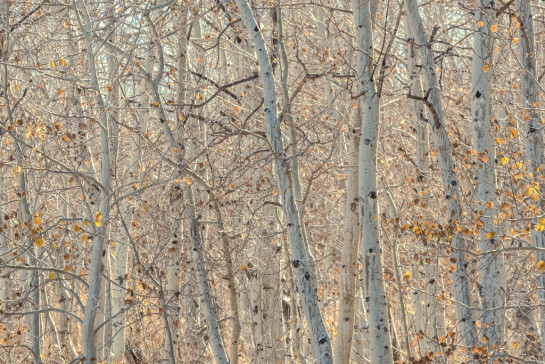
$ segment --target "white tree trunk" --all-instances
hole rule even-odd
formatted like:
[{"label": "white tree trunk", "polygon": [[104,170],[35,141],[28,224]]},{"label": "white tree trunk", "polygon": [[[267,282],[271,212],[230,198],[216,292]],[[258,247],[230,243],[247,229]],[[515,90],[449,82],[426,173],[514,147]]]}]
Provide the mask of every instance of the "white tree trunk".
[{"label": "white tree trunk", "polygon": [[107,231],[109,211],[110,177],[110,163],[108,119],[104,100],[99,85],[92,42],[93,34],[91,20],[84,2],[80,0],[76,6],[74,2],[74,10],[80,24],[81,31],[85,34],[87,58],[91,79],[92,88],[95,93],[95,100],[99,111],[100,131],[100,152],[102,171],[101,170],[100,204],[98,212],[102,215],[101,226],[96,228],[93,241],[93,246],[90,258],[91,262],[88,281],[89,285],[87,301],[82,326],[82,345],[85,364],[92,364],[98,359],[96,355],[95,332],[95,320],[99,304],[99,297],[103,266],[104,244],[107,237]]},{"label": "white tree trunk", "polygon": [[277,100],[272,69],[261,32],[249,7],[245,0],[237,0],[236,4],[240,10],[242,20],[252,36],[259,63],[259,71],[260,79],[263,85],[265,118],[266,124],[266,134],[273,151],[276,155],[274,161],[275,173],[277,180],[291,245],[292,257],[297,279],[297,288],[299,292],[309,329],[315,356],[320,364],[331,363],[333,359],[330,339],[324,324],[318,301],[316,283],[316,278],[312,273],[309,257],[306,252],[302,226],[301,226],[299,213],[294,198],[293,186],[289,160],[285,154],[282,139],[280,124],[277,114]]},{"label": "white tree trunk", "polygon": [[[439,260],[441,258],[437,255],[427,255],[419,258],[424,260],[425,282],[423,288],[426,293],[423,298],[419,289],[413,291],[413,300],[415,308],[415,326],[417,333],[426,336],[428,326],[430,334],[429,347],[425,337],[418,341],[421,357],[430,352],[435,353],[443,351],[439,341],[440,337],[446,335],[445,328],[444,307],[438,299],[439,291],[442,283]],[[416,126],[416,155],[418,198],[428,201],[427,181],[429,176],[430,152],[428,120],[426,116],[424,103],[419,100],[413,100],[412,107],[412,116]],[[418,65],[418,51],[413,43],[408,45],[408,70],[410,90],[411,94],[419,97],[423,96],[420,67]],[[412,31],[407,17],[405,17],[405,30],[407,37],[412,39]],[[433,363],[445,363],[445,357],[440,355],[433,355]],[[428,251],[432,252],[437,249],[434,242],[429,242]],[[412,278],[417,278],[418,270],[414,264]]]},{"label": "white tree trunk", "polygon": [[361,233],[359,223],[359,209],[358,197],[359,187],[358,178],[359,150],[361,126],[361,119],[358,106],[352,114],[352,121],[348,152],[348,173],[347,181],[344,223],[344,238],[340,266],[340,290],[339,309],[337,317],[337,332],[335,358],[335,362],[341,364],[350,362],[353,343],[353,334],[355,322],[355,305],[357,266]]},{"label": "white tree trunk", "polygon": [[483,313],[481,321],[483,329],[482,335],[488,339],[489,351],[501,346],[504,342],[503,310],[499,309],[504,304],[505,288],[503,257],[503,253],[491,254],[485,254],[501,247],[500,241],[496,237],[497,229],[493,221],[498,212],[498,201],[496,197],[496,156],[494,136],[494,124],[492,118],[492,67],[494,44],[494,38],[490,27],[495,24],[496,12],[493,0],[477,0],[477,7],[475,19],[474,50],[472,69],[472,85],[471,106],[474,129],[473,138],[474,148],[477,153],[476,157],[475,172],[477,181],[476,206],[483,227],[479,231],[479,243],[482,256],[480,263],[480,280],[482,288],[481,298]]},{"label": "white tree trunk", "polygon": [[[429,132],[425,115],[424,105],[421,101],[413,100],[412,105],[412,118],[415,126],[417,139],[415,140],[417,176],[416,175],[417,186],[416,197],[421,198],[421,194],[426,194],[426,178],[429,172],[429,140],[428,136]],[[415,312],[415,328],[418,339],[418,346],[421,357],[427,355],[428,351],[427,340],[424,338],[427,333],[424,302],[430,302],[433,298],[428,295],[422,294],[425,284],[422,284],[422,280],[420,276],[419,265],[418,261],[412,263],[412,277],[413,281],[411,285],[416,286],[412,293],[412,299]],[[411,94],[421,96],[422,94],[421,73],[417,64],[417,57],[414,49],[414,45],[408,45],[408,56],[407,69],[409,77],[409,87]],[[408,39],[412,36],[410,25],[405,16],[404,28]],[[410,252],[418,255],[420,250],[416,249]],[[423,280],[429,280],[429,276],[425,276]],[[435,309],[430,314],[435,315]]]},{"label": "white tree trunk", "polygon": [[280,241],[271,237],[278,230],[278,226],[276,222],[276,207],[272,205],[265,207],[265,215],[266,219],[264,233],[267,236],[263,242],[266,248],[262,250],[262,260],[265,265],[262,270],[262,306],[264,321],[265,339],[265,361],[273,363],[277,363],[282,361],[282,351],[284,347],[282,340],[282,317],[281,308],[282,299],[281,295],[282,289],[280,278],[280,261],[282,249]]},{"label": "white tree trunk", "polygon": [[291,112],[291,106],[289,103],[290,98],[288,82],[289,70],[289,63],[283,38],[283,20],[281,8],[277,6],[277,17],[280,43],[279,41],[282,68],[282,72],[280,84],[283,103],[283,112],[286,116],[286,120],[289,127],[289,150],[292,156],[290,169],[291,175],[291,183],[296,207],[298,211],[300,224],[305,251],[309,261],[310,271],[318,282],[318,271],[304,222],[305,211],[305,207],[303,203],[302,186],[300,181],[298,149],[297,148],[298,143],[297,132]]},{"label": "white tree trunk", "polygon": [[361,210],[361,253],[364,263],[364,271],[367,318],[369,322],[369,344],[371,348],[371,363],[393,363],[393,353],[384,280],[381,245],[378,222],[378,195],[376,175],[377,171],[376,161],[377,151],[379,115],[379,96],[376,91],[375,82],[373,75],[374,66],[373,59],[373,26],[371,16],[372,1],[367,0],[363,1],[353,0],[352,6],[356,38],[357,61],[356,68],[358,104],[361,115],[361,134],[359,156],[359,194],[358,199]]},{"label": "white tree trunk", "polygon": [[[133,208],[130,201],[119,201],[118,210],[120,221],[114,232],[115,247],[110,261],[112,278],[110,283],[111,321],[110,325],[106,328],[105,343],[110,350],[105,360],[122,361],[124,357],[126,338],[126,327],[125,319],[127,306],[125,302],[127,290],[127,282],[129,247],[131,238],[129,229],[133,218]],[[115,165],[117,165],[117,155],[119,147],[119,128],[117,124],[119,120],[119,88],[118,84],[112,84],[113,90],[109,93],[110,117],[114,122],[111,126],[112,155]],[[138,175],[138,164],[140,160],[140,135],[132,136],[128,154],[128,165],[126,171],[122,171],[128,176],[126,183],[133,184]],[[109,76],[112,83],[115,79],[117,62],[116,56],[112,54],[107,56]],[[118,178],[121,172],[118,166],[115,174]],[[137,122],[134,130],[141,130]],[[115,26],[112,19],[110,26]],[[111,343],[107,343],[110,337]],[[116,14],[111,14],[112,18]]]},{"label": "white tree trunk", "polygon": [[[527,132],[526,141],[526,159],[530,162],[526,170],[534,175],[534,181],[539,183],[541,194],[545,186],[538,177],[543,175],[543,150],[544,146],[543,135],[543,129],[539,101],[540,88],[537,82],[537,72],[535,38],[532,9],[530,1],[522,0],[516,0],[516,8],[519,14],[518,20],[520,24],[519,30],[521,41],[519,42],[520,46],[520,59],[525,73],[521,74],[523,97],[525,104],[525,120],[527,120],[526,128]],[[540,274],[537,284],[538,288],[540,327],[542,350],[545,354],[545,275]],[[545,237],[543,232],[539,232],[533,229],[532,234],[533,245],[541,248],[545,247]],[[545,261],[545,254],[541,252],[536,252],[536,261]],[[536,203],[539,208],[543,209],[544,200],[540,197]],[[532,228],[537,224],[537,219],[533,219]]]},{"label": "white tree trunk", "polygon": [[452,229],[452,246],[454,250],[452,258],[456,260],[457,270],[453,272],[453,279],[457,316],[461,331],[461,336],[464,344],[471,348],[476,343],[475,322],[473,318],[471,309],[472,305],[470,290],[470,280],[467,273],[465,253],[461,250],[465,247],[462,238],[457,231],[461,217],[461,199],[458,180],[455,173],[455,167],[445,126],[438,82],[431,47],[428,43],[429,39],[423,26],[416,0],[405,0],[406,15],[408,16],[413,35],[415,46],[419,48],[420,59],[424,80],[424,90],[427,97],[424,101],[427,105],[432,116],[432,133],[435,146],[438,150],[439,166],[441,171],[447,206],[448,221]]}]

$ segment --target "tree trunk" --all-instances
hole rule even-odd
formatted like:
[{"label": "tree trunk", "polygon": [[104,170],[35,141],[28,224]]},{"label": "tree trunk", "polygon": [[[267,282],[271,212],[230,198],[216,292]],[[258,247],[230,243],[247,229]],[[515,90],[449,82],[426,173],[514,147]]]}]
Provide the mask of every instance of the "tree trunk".
[{"label": "tree trunk", "polygon": [[504,339],[503,310],[499,308],[503,306],[505,294],[505,286],[503,262],[503,253],[485,254],[501,247],[500,241],[496,238],[497,229],[493,221],[498,212],[498,201],[496,197],[496,156],[494,136],[494,123],[492,119],[492,67],[494,44],[494,38],[490,27],[495,24],[496,12],[493,0],[477,0],[477,9],[475,18],[474,51],[472,69],[472,85],[471,106],[474,129],[473,140],[476,156],[475,173],[477,181],[476,202],[476,209],[481,219],[476,222],[482,227],[479,231],[479,243],[482,256],[480,263],[480,281],[483,288],[481,298],[483,312],[482,319],[482,337],[485,343],[487,337],[489,352],[503,345]]},{"label": "tree trunk", "polygon": [[419,50],[420,60],[424,78],[424,87],[425,95],[424,100],[432,116],[432,133],[435,146],[438,150],[439,166],[441,171],[445,193],[450,234],[452,234],[452,245],[453,249],[452,258],[456,260],[456,269],[453,273],[453,280],[457,315],[461,330],[461,335],[464,345],[471,348],[476,344],[475,322],[471,310],[472,304],[470,291],[470,280],[467,272],[463,241],[458,230],[461,219],[461,199],[458,180],[455,171],[455,167],[445,126],[439,88],[431,46],[418,11],[417,0],[405,0],[406,13],[409,19],[415,45]]},{"label": "tree trunk", "polygon": [[[537,73],[535,37],[531,2],[526,0],[516,0],[516,8],[519,14],[518,19],[520,24],[519,32],[521,36],[520,47],[520,57],[523,68],[521,79],[525,111],[526,128],[527,134],[526,139],[526,158],[529,162],[527,169],[528,173],[533,175],[533,182],[540,187],[539,191],[543,191],[545,184],[541,182],[543,173],[543,150],[544,146],[543,135],[543,129],[539,103],[540,87],[537,80]],[[545,275],[540,274],[537,282],[539,305],[540,328],[542,350],[545,356]],[[540,248],[545,248],[545,239],[544,232],[533,229],[532,234],[533,245]],[[536,251],[536,261],[545,261],[545,253]],[[536,206],[542,210],[544,205],[544,200],[539,196]],[[535,227],[538,221],[536,217],[532,221],[532,227]]]},{"label": "tree trunk", "polygon": [[373,26],[371,16],[372,1],[364,1],[352,0],[352,6],[356,38],[357,61],[356,68],[358,102],[361,120],[361,134],[359,156],[359,193],[358,200],[360,205],[361,223],[361,253],[364,263],[364,272],[367,316],[369,323],[369,344],[371,348],[371,363],[393,363],[393,352],[388,313],[388,304],[386,298],[382,258],[382,251],[378,223],[378,195],[376,175],[377,171],[376,159],[377,151],[379,116],[379,96],[376,91],[375,82],[373,75],[374,68],[373,57]]},{"label": "tree trunk", "polygon": [[82,345],[85,364],[90,364],[98,360],[96,351],[95,334],[95,320],[100,300],[100,288],[103,268],[104,244],[106,240],[109,215],[110,175],[110,163],[108,119],[104,100],[100,88],[96,69],[95,58],[92,41],[93,33],[91,20],[84,1],[74,2],[74,8],[81,30],[85,34],[87,58],[91,79],[92,88],[95,93],[95,100],[99,110],[100,134],[101,181],[100,192],[100,204],[96,217],[102,216],[95,221],[96,229],[93,241],[93,246],[90,258],[89,284],[88,295],[82,326]]},{"label": "tree trunk", "polygon": [[339,309],[337,319],[337,333],[335,358],[335,362],[341,364],[350,362],[353,343],[353,334],[355,322],[355,305],[357,266],[361,233],[359,224],[358,191],[359,193],[358,174],[359,154],[361,126],[361,115],[358,107],[352,114],[352,121],[348,152],[348,172],[346,194],[346,200],[344,222],[344,241],[341,255],[340,270],[340,290]]},{"label": "tree trunk", "polygon": [[309,258],[305,248],[305,242],[299,214],[294,197],[292,176],[290,170],[289,160],[285,154],[282,139],[280,124],[277,114],[276,104],[277,100],[272,69],[261,32],[249,7],[245,0],[236,0],[237,5],[240,10],[242,20],[252,36],[259,63],[259,75],[263,86],[266,129],[267,138],[275,154],[274,165],[284,213],[286,219],[289,238],[291,245],[292,257],[297,279],[297,288],[299,292],[309,329],[315,356],[320,364],[331,363],[333,359],[330,339],[324,324],[323,317],[320,310],[317,294],[316,277],[313,276]]}]

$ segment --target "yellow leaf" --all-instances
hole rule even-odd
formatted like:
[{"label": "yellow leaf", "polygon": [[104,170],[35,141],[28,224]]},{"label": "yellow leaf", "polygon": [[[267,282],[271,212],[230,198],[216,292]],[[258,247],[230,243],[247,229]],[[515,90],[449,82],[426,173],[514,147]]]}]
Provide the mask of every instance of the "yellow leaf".
[{"label": "yellow leaf", "polygon": [[412,275],[410,271],[408,271],[404,273],[403,278],[406,282],[407,281],[411,278]]},{"label": "yellow leaf", "polygon": [[535,193],[531,196],[531,200],[534,202],[538,202],[539,198],[539,194]]},{"label": "yellow leaf", "polygon": [[498,28],[499,27],[495,24],[491,26],[491,30],[492,32],[496,32]]},{"label": "yellow leaf", "polygon": [[82,241],[86,242],[88,239],[88,235],[84,234],[82,237]]},{"label": "yellow leaf", "polygon": [[66,63],[65,59],[62,57],[61,56],[59,63],[62,67],[66,67],[67,64]]},{"label": "yellow leaf", "polygon": [[487,156],[483,156],[482,158],[482,162],[486,164],[488,162],[489,158]]},{"label": "yellow leaf", "polygon": [[544,271],[545,269],[545,262],[542,260],[540,260],[537,264],[536,266],[538,270],[540,273]]},{"label": "yellow leaf", "polygon": [[55,279],[55,276],[53,272],[49,272],[49,279],[51,280]]},{"label": "yellow leaf", "polygon": [[488,73],[489,71],[489,67],[488,63],[485,63],[482,68],[482,70],[484,73]]},{"label": "yellow leaf", "polygon": [[101,221],[103,217],[101,213],[98,211],[96,214],[95,225],[98,227],[102,226]]},{"label": "yellow leaf", "polygon": [[501,161],[500,159],[502,165],[506,165],[509,161],[509,158],[505,157],[503,157],[502,159],[501,157]]},{"label": "yellow leaf", "polygon": [[513,342],[512,346],[513,344],[513,348],[518,348],[519,346],[518,342],[514,341],[516,342]]},{"label": "yellow leaf", "polygon": [[193,182],[189,176],[185,176],[187,177],[183,177],[182,179],[187,185],[191,185]]},{"label": "yellow leaf", "polygon": [[50,61],[50,66],[51,68],[55,68],[55,63],[52,61]]},{"label": "yellow leaf", "polygon": [[525,191],[525,195],[528,196],[528,197],[532,195],[532,190],[533,190],[531,186],[528,186]]},{"label": "yellow leaf", "polygon": [[42,224],[42,219],[38,216],[36,216],[34,220],[34,224],[38,226]]},{"label": "yellow leaf", "polygon": [[74,224],[74,231],[77,232],[81,231],[81,230],[80,226],[76,224],[75,226]]},{"label": "yellow leaf", "polygon": [[545,230],[545,225],[540,224],[536,224],[534,227],[535,230],[539,232],[541,232]]},{"label": "yellow leaf", "polygon": [[484,22],[482,21],[479,21],[478,20],[477,25],[480,29],[484,24]]},{"label": "yellow leaf", "polygon": [[492,201],[488,201],[485,205],[485,206],[487,209],[491,209],[493,207],[494,203]]},{"label": "yellow leaf", "polygon": [[517,44],[519,40],[519,38],[517,37],[515,37],[512,42],[513,44]]},{"label": "yellow leaf", "polygon": [[545,218],[540,218],[538,221],[539,224],[541,225],[545,225]]},{"label": "yellow leaf", "polygon": [[89,227],[90,223],[90,222],[86,220],[84,223],[84,226]]},{"label": "yellow leaf", "polygon": [[242,264],[239,269],[242,271],[246,270],[247,268],[245,264]]},{"label": "yellow leaf", "polygon": [[36,246],[40,247],[43,246],[44,242],[43,238],[41,237],[40,237],[36,239],[35,242]]}]

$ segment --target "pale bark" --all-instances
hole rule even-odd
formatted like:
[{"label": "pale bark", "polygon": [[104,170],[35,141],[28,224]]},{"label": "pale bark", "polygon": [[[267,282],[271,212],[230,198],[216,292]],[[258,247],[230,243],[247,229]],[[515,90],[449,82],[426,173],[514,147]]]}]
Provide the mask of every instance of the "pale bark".
[{"label": "pale bark", "polygon": [[90,258],[89,284],[88,295],[82,327],[82,344],[84,360],[86,364],[94,363],[97,359],[95,336],[95,321],[100,300],[100,290],[103,266],[104,244],[107,237],[107,230],[110,206],[109,207],[110,184],[110,161],[108,120],[106,108],[103,96],[101,92],[96,67],[93,46],[93,33],[91,21],[86,5],[82,0],[77,3],[74,1],[73,5],[81,30],[85,34],[87,59],[91,78],[92,88],[95,94],[95,100],[99,111],[100,131],[101,184],[100,188],[100,205],[98,211],[102,217],[100,227],[97,226],[93,241],[93,246]]},{"label": "pale bark", "polygon": [[[420,274],[416,261],[412,268],[412,277],[418,282],[417,289],[413,290],[413,302],[415,309],[415,326],[419,339],[418,344],[421,356],[425,356],[430,352],[435,353],[443,351],[438,338],[446,335],[445,328],[444,308],[438,299],[439,289],[442,285],[439,267],[439,257],[430,254],[434,249],[434,242],[429,242],[427,254],[419,258],[424,261],[425,283],[422,288],[418,275]],[[412,116],[414,120],[416,132],[416,160],[417,198],[428,201],[427,183],[429,178],[430,159],[430,153],[428,120],[426,116],[424,103],[419,100],[412,100]],[[411,95],[422,97],[423,93],[421,78],[422,74],[418,62],[418,51],[415,44],[411,42],[408,46],[408,58],[407,69],[409,77],[409,87]],[[405,17],[405,32],[408,39],[412,39],[412,31],[407,17]],[[439,355],[433,355],[433,363],[444,363],[446,358]],[[426,338],[428,326],[430,330],[429,346]],[[426,294],[422,294],[421,287]]]},{"label": "pale bark", "polygon": [[291,245],[292,257],[297,279],[297,286],[308,325],[316,359],[320,363],[331,363],[333,358],[330,339],[324,324],[318,301],[316,283],[316,277],[312,274],[309,257],[306,252],[303,231],[298,210],[294,197],[292,176],[289,170],[290,166],[289,160],[285,154],[282,139],[280,124],[277,113],[277,100],[271,64],[269,58],[261,32],[249,7],[245,0],[236,0],[237,5],[240,10],[242,20],[251,34],[259,63],[259,71],[260,79],[263,85],[265,121],[267,138],[275,155],[274,164],[276,176]]},{"label": "pale bark", "polygon": [[257,363],[261,363],[265,362],[265,347],[267,344],[265,341],[265,337],[262,306],[261,295],[261,280],[260,269],[255,265],[248,261],[248,265],[245,271],[247,282],[249,301],[249,310],[251,317],[251,325],[253,333],[254,345],[255,355],[254,353],[253,361]]},{"label": "pale bark", "polygon": [[346,196],[344,222],[344,239],[340,265],[340,289],[339,309],[337,317],[337,333],[335,353],[335,362],[341,364],[350,362],[353,343],[353,334],[355,323],[355,304],[357,267],[360,239],[361,235],[359,223],[359,218],[358,195],[359,189],[358,178],[359,150],[361,126],[359,107],[352,114],[352,121],[348,152],[348,163]]},{"label": "pale bark", "polygon": [[[497,229],[493,221],[498,212],[498,201],[496,197],[496,156],[494,136],[494,124],[492,118],[492,69],[494,42],[491,27],[495,24],[496,12],[493,0],[477,0],[477,9],[475,18],[474,51],[472,68],[472,87],[471,104],[474,129],[473,140],[476,156],[475,173],[477,182],[476,201],[476,208],[483,226],[479,231],[479,244],[481,252],[485,253],[501,247],[500,240],[496,238]],[[483,330],[482,335],[488,339],[488,346],[491,351],[503,345],[504,339],[503,310],[499,309],[504,304],[505,286],[503,259],[503,252],[496,254],[487,254],[482,257],[480,263],[481,268],[480,279],[482,290],[481,298],[483,313],[481,318]]]},{"label": "pale bark", "polygon": [[366,339],[369,327],[364,302],[363,283],[363,279],[359,278],[360,276],[359,271],[356,274],[356,282],[359,283],[356,288],[355,307],[355,313],[354,338],[352,360],[357,364],[368,363],[367,356],[370,349],[366,344]]},{"label": "pale bark", "polygon": [[424,80],[425,102],[432,116],[431,122],[434,145],[438,150],[439,167],[441,171],[446,200],[448,221],[452,230],[452,246],[454,250],[452,256],[456,261],[457,270],[453,272],[453,280],[456,305],[456,311],[461,331],[461,337],[465,345],[471,348],[476,343],[475,322],[471,309],[472,305],[471,299],[470,282],[467,272],[465,252],[461,251],[464,247],[464,243],[457,229],[461,221],[461,200],[458,181],[455,171],[455,166],[445,126],[439,87],[435,66],[428,37],[421,20],[416,0],[405,0],[405,9],[412,29],[415,46],[418,47]]},{"label": "pale bark", "polygon": [[[532,9],[530,1],[522,0],[516,0],[516,8],[519,14],[518,19],[520,23],[519,32],[521,38],[520,45],[520,59],[524,71],[521,76],[526,125],[526,158],[529,162],[526,170],[533,175],[533,180],[539,184],[541,192],[545,186],[540,180],[543,173],[543,148],[544,148],[542,119],[541,118],[539,97],[540,93],[540,87],[537,80],[537,67],[535,38]],[[538,288],[539,310],[540,323],[539,327],[541,336],[542,353],[545,353],[545,275],[540,274],[537,284]],[[544,233],[533,229],[532,234],[533,245],[541,248],[545,247],[545,238]],[[537,261],[545,261],[545,254],[539,251],[536,255]],[[544,202],[540,196],[535,205],[542,209]],[[532,221],[532,228],[538,223],[535,217]]]},{"label": "pale bark", "polygon": [[373,1],[364,1],[352,0],[352,7],[356,37],[356,44],[357,58],[356,69],[358,102],[361,120],[361,139],[359,153],[359,192],[358,199],[361,217],[361,254],[363,258],[367,317],[369,322],[369,344],[371,348],[371,363],[393,363],[393,352],[384,279],[382,252],[378,222],[378,195],[376,175],[377,171],[377,153],[379,114],[379,96],[376,91],[374,76],[373,39],[373,26],[371,16],[371,9]]},{"label": "pale bark", "polygon": [[[111,317],[111,321],[105,328],[104,342],[110,350],[105,350],[108,356],[103,359],[108,360],[123,361],[125,349],[126,325],[125,321],[127,305],[125,304],[130,238],[130,228],[133,216],[133,208],[129,201],[121,201],[118,205],[118,213],[121,223],[115,230],[113,236],[115,244],[112,256],[109,260],[111,267],[106,270],[112,274],[109,296],[111,304],[111,314],[106,316]],[[111,126],[111,134],[112,159],[117,167],[118,154],[120,147],[119,138],[120,134],[119,121],[119,86],[117,83],[109,86],[113,88],[110,92],[108,101],[110,116],[113,122]],[[138,175],[138,167],[141,144],[139,135],[131,137],[127,170],[122,172],[128,176],[127,183],[131,185]],[[109,54],[107,58],[110,84],[116,77],[117,57],[113,54]],[[114,175],[119,178],[121,172],[118,165]],[[109,39],[114,39],[115,33],[111,33]],[[115,22],[111,20],[109,26],[115,26]],[[140,130],[138,121],[135,130]],[[110,15],[115,18],[115,13]]]},{"label": "pale bark", "polygon": [[[428,130],[423,103],[417,100],[413,100],[412,105],[412,116],[415,126],[417,139],[415,140],[416,148],[417,185],[416,198],[420,198],[420,194],[425,194],[425,187],[424,183],[428,174],[429,164],[428,152],[429,148]],[[418,347],[421,357],[427,355],[428,351],[428,346],[425,338],[426,332],[425,309],[424,305],[426,299],[431,300],[427,295],[423,295],[423,285],[420,275],[418,259],[414,260],[411,269],[413,282],[410,283],[415,289],[412,290],[412,299],[415,312],[414,318],[416,334],[418,341]],[[413,45],[409,45],[407,52],[408,56],[407,69],[409,77],[409,89],[412,95],[422,95],[421,74],[416,63],[416,56]],[[409,38],[411,34],[410,24],[405,16],[405,33]],[[418,256],[418,249],[412,249],[409,253]],[[436,314],[433,309],[432,314]]]},{"label": "pale bark", "polygon": [[291,255],[288,251],[288,244],[284,242],[284,248],[286,252],[284,255],[287,260],[283,266],[287,265],[285,279],[287,283],[288,291],[288,296],[283,301],[283,310],[285,329],[286,343],[290,344],[287,356],[297,363],[305,364],[306,360],[302,350],[301,338],[303,330],[303,325],[299,310],[297,303],[296,283],[294,277],[294,269],[291,263],[292,262]]},{"label": "pale bark", "polygon": [[[168,247],[167,274],[167,285],[165,295],[166,306],[170,309],[167,312],[168,329],[171,333],[171,341],[165,338],[163,361],[168,362],[176,357],[179,342],[177,325],[174,324],[179,320],[180,304],[179,296],[180,292],[179,281],[179,277],[181,272],[182,250],[183,225],[178,212],[183,209],[183,201],[179,190],[180,186],[175,186],[171,193],[171,208],[173,215],[170,219],[171,227],[171,237]],[[188,65],[187,17],[187,6],[180,4],[176,14],[179,15],[179,26],[181,30],[178,37],[178,52],[176,100],[177,104],[182,104],[186,102],[186,88]],[[180,106],[176,111],[177,116],[176,123],[176,137],[181,138],[182,121],[180,115],[183,111]],[[148,61],[148,69],[152,69],[153,65],[151,56]],[[143,88],[147,87],[143,84]]]},{"label": "pale bark", "polygon": [[296,207],[299,215],[299,221],[305,252],[308,258],[311,272],[318,282],[318,272],[312,248],[309,243],[308,236],[304,222],[305,220],[305,207],[303,203],[303,199],[302,186],[300,180],[299,153],[297,148],[298,142],[296,127],[292,116],[288,83],[289,69],[289,63],[283,39],[283,21],[281,8],[277,6],[276,10],[278,25],[279,44],[282,68],[280,84],[283,103],[283,108],[282,112],[285,116],[289,129],[289,150],[291,154],[291,164],[290,168],[292,189]]},{"label": "pale bark", "polygon": [[262,251],[262,259],[264,266],[262,269],[262,306],[264,321],[265,339],[265,362],[278,363],[282,361],[282,352],[284,348],[282,340],[282,299],[281,295],[282,289],[280,278],[280,270],[281,246],[279,241],[270,237],[278,230],[276,219],[276,207],[271,205],[265,208],[266,213],[265,218],[266,218],[264,235],[266,236],[263,240],[265,247]]}]

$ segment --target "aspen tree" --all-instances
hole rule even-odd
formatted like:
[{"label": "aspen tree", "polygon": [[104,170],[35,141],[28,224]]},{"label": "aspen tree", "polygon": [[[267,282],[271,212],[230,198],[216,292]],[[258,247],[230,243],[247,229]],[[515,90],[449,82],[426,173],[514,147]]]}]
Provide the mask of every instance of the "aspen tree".
[{"label": "aspen tree", "polygon": [[[537,68],[534,23],[531,2],[523,0],[516,0],[515,5],[519,15],[517,19],[520,23],[519,29],[520,39],[520,59],[523,69],[521,79],[524,107],[524,112],[526,124],[525,151],[528,162],[527,170],[533,177],[532,183],[536,183],[542,191],[545,186],[542,182],[543,168],[543,153],[544,144],[543,125],[540,110],[539,94],[543,92],[537,78]],[[541,337],[542,350],[545,354],[545,276],[541,273],[538,279],[538,295],[540,324],[539,330]],[[536,228],[538,221],[535,217],[532,221],[532,237],[533,245],[541,248],[545,247],[545,235]],[[545,256],[544,252],[537,252],[537,262],[545,262]],[[537,197],[536,206],[543,208],[543,198]]]},{"label": "aspen tree", "polygon": [[494,1],[486,0],[478,0],[475,21],[472,74],[472,89],[471,102],[474,131],[473,137],[476,153],[476,176],[477,182],[476,207],[482,226],[479,232],[480,251],[485,254],[480,263],[481,267],[480,279],[483,290],[482,304],[483,310],[482,324],[484,328],[482,335],[484,342],[488,342],[489,350],[495,350],[504,343],[503,312],[500,308],[504,302],[505,288],[503,253],[491,254],[486,253],[501,246],[497,237],[497,229],[493,221],[498,212],[498,201],[496,197],[496,158],[494,136],[494,124],[492,118],[492,69],[494,42],[491,27],[495,24],[496,12]]},{"label": "aspen tree", "polygon": [[98,218],[95,223],[97,227],[96,236],[93,240],[93,246],[90,258],[89,285],[88,295],[82,327],[82,343],[84,362],[90,364],[97,360],[97,355],[95,339],[95,320],[99,303],[99,297],[103,267],[104,244],[107,236],[110,205],[109,206],[110,186],[110,165],[109,132],[107,113],[97,74],[95,55],[93,48],[93,33],[91,20],[86,5],[83,1],[74,1],[73,6],[81,30],[85,35],[88,66],[91,77],[91,85],[94,92],[99,113],[100,129],[100,152],[102,171],[101,170],[100,201],[97,213]]},{"label": "aspen tree", "polygon": [[356,69],[358,104],[361,115],[361,127],[359,157],[359,185],[358,202],[360,207],[361,221],[361,254],[364,264],[364,279],[366,307],[369,324],[369,341],[371,349],[371,363],[393,363],[393,351],[384,279],[382,256],[382,249],[378,224],[378,193],[376,176],[377,170],[376,160],[377,154],[379,111],[379,96],[376,92],[373,57],[373,26],[371,16],[372,1],[365,1],[352,0],[352,7],[356,39],[356,50],[357,58]]},{"label": "aspen tree", "polygon": [[305,248],[304,234],[301,224],[299,212],[295,200],[293,178],[293,164],[289,162],[284,150],[276,105],[277,99],[271,65],[262,35],[248,4],[245,0],[237,0],[236,3],[240,11],[242,20],[252,37],[259,64],[259,76],[263,85],[264,105],[267,138],[275,155],[274,168],[287,226],[296,278],[297,286],[310,333],[315,357],[319,363],[331,363],[333,359],[330,339],[324,324],[317,297],[316,278],[313,274],[310,259]]},{"label": "aspen tree", "polygon": [[419,50],[419,58],[422,65],[422,72],[424,80],[424,95],[422,99],[426,104],[432,116],[431,123],[434,146],[439,150],[438,156],[445,194],[449,225],[449,234],[451,235],[453,251],[452,257],[456,262],[457,269],[453,272],[453,280],[456,303],[456,311],[461,331],[461,335],[464,345],[471,348],[476,342],[475,321],[473,317],[470,285],[470,281],[467,273],[465,252],[463,252],[464,244],[462,238],[457,230],[461,219],[461,205],[459,185],[455,170],[455,166],[445,126],[439,87],[435,66],[428,37],[421,20],[416,0],[405,0],[406,15],[409,20],[415,45]]}]

